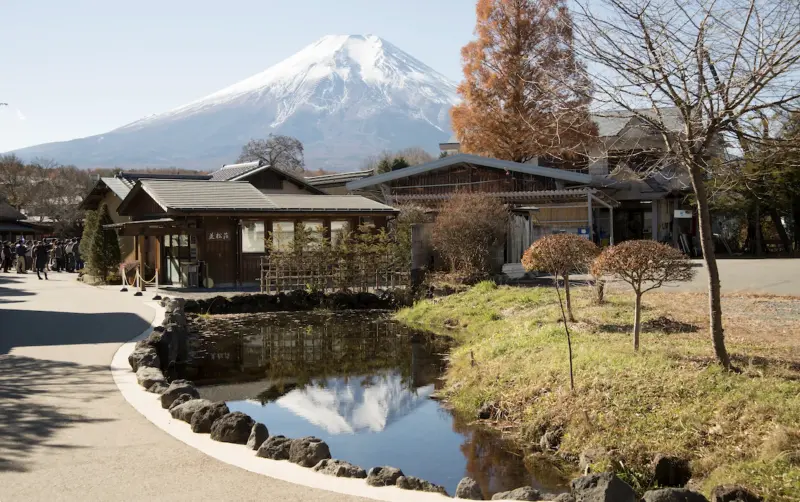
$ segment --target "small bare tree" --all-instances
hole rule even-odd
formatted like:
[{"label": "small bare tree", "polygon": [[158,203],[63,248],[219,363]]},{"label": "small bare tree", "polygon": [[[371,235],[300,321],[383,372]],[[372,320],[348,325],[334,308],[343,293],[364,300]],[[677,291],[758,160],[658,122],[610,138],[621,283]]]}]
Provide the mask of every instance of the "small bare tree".
[{"label": "small bare tree", "polygon": [[267,139],[252,139],[243,147],[237,162],[248,162],[258,160],[262,161],[278,169],[295,174],[301,173],[305,170],[304,159],[304,149],[302,143],[297,139],[290,136],[270,134]]},{"label": "small bare tree", "polygon": [[559,279],[563,279],[565,291],[566,313],[570,322],[576,322],[572,311],[569,284],[570,274],[586,272],[591,262],[597,255],[599,251],[598,247],[591,241],[575,234],[557,234],[543,237],[532,244],[530,248],[523,253],[522,264],[527,271],[544,271],[553,275],[557,288]]},{"label": "small bare tree", "polygon": [[747,132],[740,123],[756,119],[763,110],[795,108],[800,100],[800,2],[784,0],[590,0],[578,0],[575,21],[576,51],[590,65],[596,91],[593,97],[598,108],[621,108],[660,136],[678,169],[688,175],[697,205],[700,241],[708,274],[710,331],[718,362],[728,369],[731,365],[724,339],[720,293],[720,279],[714,249],[707,183],[724,163],[726,142],[740,148]]},{"label": "small bare tree", "polygon": [[690,260],[682,253],[676,249],[661,243],[650,240],[632,240],[605,249],[593,264],[593,269],[601,276],[605,274],[616,276],[631,286],[635,294],[635,300],[633,342],[634,350],[638,351],[639,347],[641,316],[641,299],[643,294],[657,288],[668,282],[676,282],[692,280],[695,273]]},{"label": "small bare tree", "polygon": [[452,272],[457,273],[467,280],[479,279],[490,273],[492,253],[503,238],[507,226],[508,216],[507,210],[499,200],[487,194],[479,193],[458,192],[443,204],[435,221],[432,234],[432,242],[434,246],[448,262]]},{"label": "small bare tree", "polygon": [[[568,346],[570,389],[574,391],[573,360],[571,338],[568,323],[575,321],[572,311],[569,287],[569,277],[571,273],[585,271],[598,252],[597,246],[591,241],[573,234],[559,234],[546,236],[533,243],[529,249],[524,252],[522,259],[522,265],[528,271],[546,271],[552,275],[558,298]],[[565,288],[565,301],[562,300],[559,284],[559,279],[563,279]]]}]

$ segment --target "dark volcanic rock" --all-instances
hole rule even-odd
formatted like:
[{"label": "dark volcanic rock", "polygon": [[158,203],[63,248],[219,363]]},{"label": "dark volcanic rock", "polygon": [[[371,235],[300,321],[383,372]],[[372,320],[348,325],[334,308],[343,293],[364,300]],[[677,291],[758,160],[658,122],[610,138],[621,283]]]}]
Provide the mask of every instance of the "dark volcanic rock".
[{"label": "dark volcanic rock", "polygon": [[397,487],[402,489],[427,492],[440,493],[446,496],[450,496],[446,492],[445,488],[422,479],[412,476],[401,476],[397,478],[396,485]]},{"label": "dark volcanic rock", "polygon": [[244,413],[240,412],[233,412],[222,416],[212,423],[210,434],[211,439],[222,442],[241,444],[246,444],[249,438],[252,429],[255,423],[251,417]]},{"label": "dark volcanic rock", "polygon": [[404,476],[403,472],[399,469],[387,466],[383,466],[381,467],[373,467],[368,471],[367,484],[378,487],[395,485],[399,477]]},{"label": "dark volcanic rock", "polygon": [[642,499],[642,502],[708,502],[708,499],[702,494],[681,488],[666,488],[664,489],[652,490],[645,493]]},{"label": "dark volcanic rock", "polygon": [[170,412],[173,409],[177,406],[191,400],[195,398],[189,394],[182,394],[175,399],[169,407]]},{"label": "dark volcanic rock", "polygon": [[491,419],[493,415],[497,405],[493,402],[487,402],[482,404],[477,413],[477,418],[485,420],[487,419]]},{"label": "dark volcanic rock", "polygon": [[319,438],[311,437],[304,437],[306,438],[295,439],[291,441],[289,456],[289,460],[304,467],[314,467],[322,460],[331,458],[330,451],[328,445]]},{"label": "dark volcanic rock", "polygon": [[166,380],[160,369],[151,367],[142,366],[137,370],[136,375],[137,381],[139,385],[147,389],[156,383],[166,384]]},{"label": "dark volcanic rock", "polygon": [[458,483],[455,494],[455,498],[459,498],[473,500],[484,500],[484,496],[477,482],[471,478],[465,477]]},{"label": "dark volcanic rock", "polygon": [[688,461],[677,457],[659,454],[654,459],[652,464],[653,472],[653,479],[655,484],[662,487],[682,487],[686,485],[691,478],[692,474]]},{"label": "dark volcanic rock", "polygon": [[246,444],[249,449],[254,450],[258,450],[262,443],[268,439],[269,435],[267,427],[263,424],[259,423],[255,423],[252,427]]},{"label": "dark volcanic rock", "polygon": [[200,433],[210,433],[213,423],[222,416],[227,415],[230,411],[224,402],[216,402],[205,405],[196,410],[191,419],[191,427],[193,432]]},{"label": "dark volcanic rock", "polygon": [[559,448],[563,434],[563,430],[559,428],[555,428],[557,429],[548,430],[544,433],[540,439],[539,445],[542,451],[556,450]]},{"label": "dark volcanic rock", "polygon": [[197,390],[192,382],[185,380],[173,380],[161,396],[161,404],[163,409],[168,409],[172,402],[182,394],[188,394],[196,398],[200,397]]},{"label": "dark volcanic rock", "polygon": [[159,395],[163,394],[168,388],[168,385],[164,382],[165,383],[159,382],[158,382],[147,388],[147,392]]},{"label": "dark volcanic rock", "polygon": [[367,477],[366,471],[362,468],[345,461],[336,459],[324,459],[314,466],[313,470],[325,474],[337,477],[356,478],[362,479]]},{"label": "dark volcanic rock", "polygon": [[525,486],[509,491],[496,493],[492,498],[492,500],[511,500],[534,501],[542,500],[540,492],[529,486]]},{"label": "dark volcanic rock", "polygon": [[[194,414],[200,409],[213,404],[211,401],[204,399],[197,399],[193,398],[185,402],[175,405],[173,405],[179,401],[177,399],[173,404],[170,408],[170,413],[173,418],[189,423],[190,423]],[[185,394],[181,396],[189,396]]]},{"label": "dark volcanic rock", "polygon": [[289,460],[289,453],[292,440],[281,435],[269,437],[266,441],[264,441],[257,451],[257,457],[266,458],[276,460]]},{"label": "dark volcanic rock", "polygon": [[593,474],[575,479],[571,482],[572,493],[577,502],[637,502],[638,498],[634,490],[612,473],[606,472],[607,473]]},{"label": "dark volcanic rock", "polygon": [[149,346],[147,347],[135,349],[128,357],[129,364],[135,373],[140,367],[145,367],[160,368],[160,361],[157,353],[155,349]]},{"label": "dark volcanic rock", "polygon": [[711,502],[762,502],[763,498],[738,485],[722,485],[714,488],[711,493]]}]

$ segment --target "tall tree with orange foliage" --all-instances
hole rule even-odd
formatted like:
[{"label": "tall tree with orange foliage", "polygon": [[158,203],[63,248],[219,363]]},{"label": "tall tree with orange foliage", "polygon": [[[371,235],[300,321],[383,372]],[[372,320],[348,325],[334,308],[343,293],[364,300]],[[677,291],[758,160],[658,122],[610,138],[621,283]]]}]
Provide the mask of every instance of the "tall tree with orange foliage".
[{"label": "tall tree with orange foliage", "polygon": [[585,150],[585,145],[596,136],[596,127],[589,117],[588,106],[591,100],[592,86],[584,66],[574,58],[572,22],[565,0],[477,0],[476,39],[462,49],[464,80],[457,90],[464,100],[451,110],[453,127],[464,151],[519,162],[526,162],[538,156],[550,156],[558,158],[572,158]]}]

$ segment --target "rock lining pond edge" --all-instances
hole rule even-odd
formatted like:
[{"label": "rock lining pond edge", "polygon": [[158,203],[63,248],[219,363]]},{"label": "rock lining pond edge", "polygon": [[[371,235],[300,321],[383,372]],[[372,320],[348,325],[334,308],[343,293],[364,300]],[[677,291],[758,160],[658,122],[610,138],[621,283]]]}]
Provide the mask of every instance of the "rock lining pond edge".
[{"label": "rock lining pond edge", "polygon": [[[127,402],[151,422],[175,438],[222,462],[277,479],[308,487],[377,500],[396,501],[418,500],[423,501],[441,501],[445,495],[435,489],[440,487],[415,478],[420,487],[427,483],[429,491],[412,491],[389,485],[380,487],[368,484],[362,477],[342,477],[318,466],[335,462],[326,444],[315,438],[291,438],[292,461],[261,458],[252,450],[258,450],[257,445],[249,445],[248,435],[234,430],[236,426],[226,424],[230,430],[224,432],[224,436],[234,436],[235,440],[220,439],[218,431],[215,440],[208,434],[192,432],[190,424],[172,417],[169,409],[173,401],[183,402],[200,397],[191,382],[184,380],[174,380],[167,385],[151,374],[155,371],[168,372],[171,366],[186,359],[188,331],[184,308],[187,302],[182,299],[166,298],[159,303],[147,302],[156,312],[151,326],[138,336],[120,347],[113,357],[110,367],[116,385]],[[641,500],[630,487],[610,472],[577,477],[571,484],[572,493],[553,496],[522,488],[496,495],[526,494],[521,497],[508,497],[515,500],[554,500],[565,502],[580,500],[585,502],[604,501],[613,492],[613,500],[634,502],[653,499],[661,502],[684,501],[687,496],[699,502],[707,499],[701,494],[682,489],[670,494],[668,490],[648,491]],[[456,495],[475,500],[484,499],[483,495],[473,490],[468,497],[462,487],[474,483],[470,478],[463,478]],[[253,419],[227,413],[213,421],[248,421],[247,429],[254,427]],[[378,471],[391,467],[372,467],[369,471],[368,481]],[[711,501],[721,500],[714,493]]]}]

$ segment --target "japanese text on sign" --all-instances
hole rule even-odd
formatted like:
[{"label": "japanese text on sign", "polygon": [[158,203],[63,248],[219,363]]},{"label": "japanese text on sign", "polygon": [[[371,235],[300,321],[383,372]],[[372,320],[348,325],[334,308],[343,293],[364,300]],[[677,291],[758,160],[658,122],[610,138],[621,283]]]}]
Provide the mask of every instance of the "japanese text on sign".
[{"label": "japanese text on sign", "polygon": [[208,235],[208,240],[211,241],[228,241],[230,240],[230,236],[229,232],[209,232]]}]

